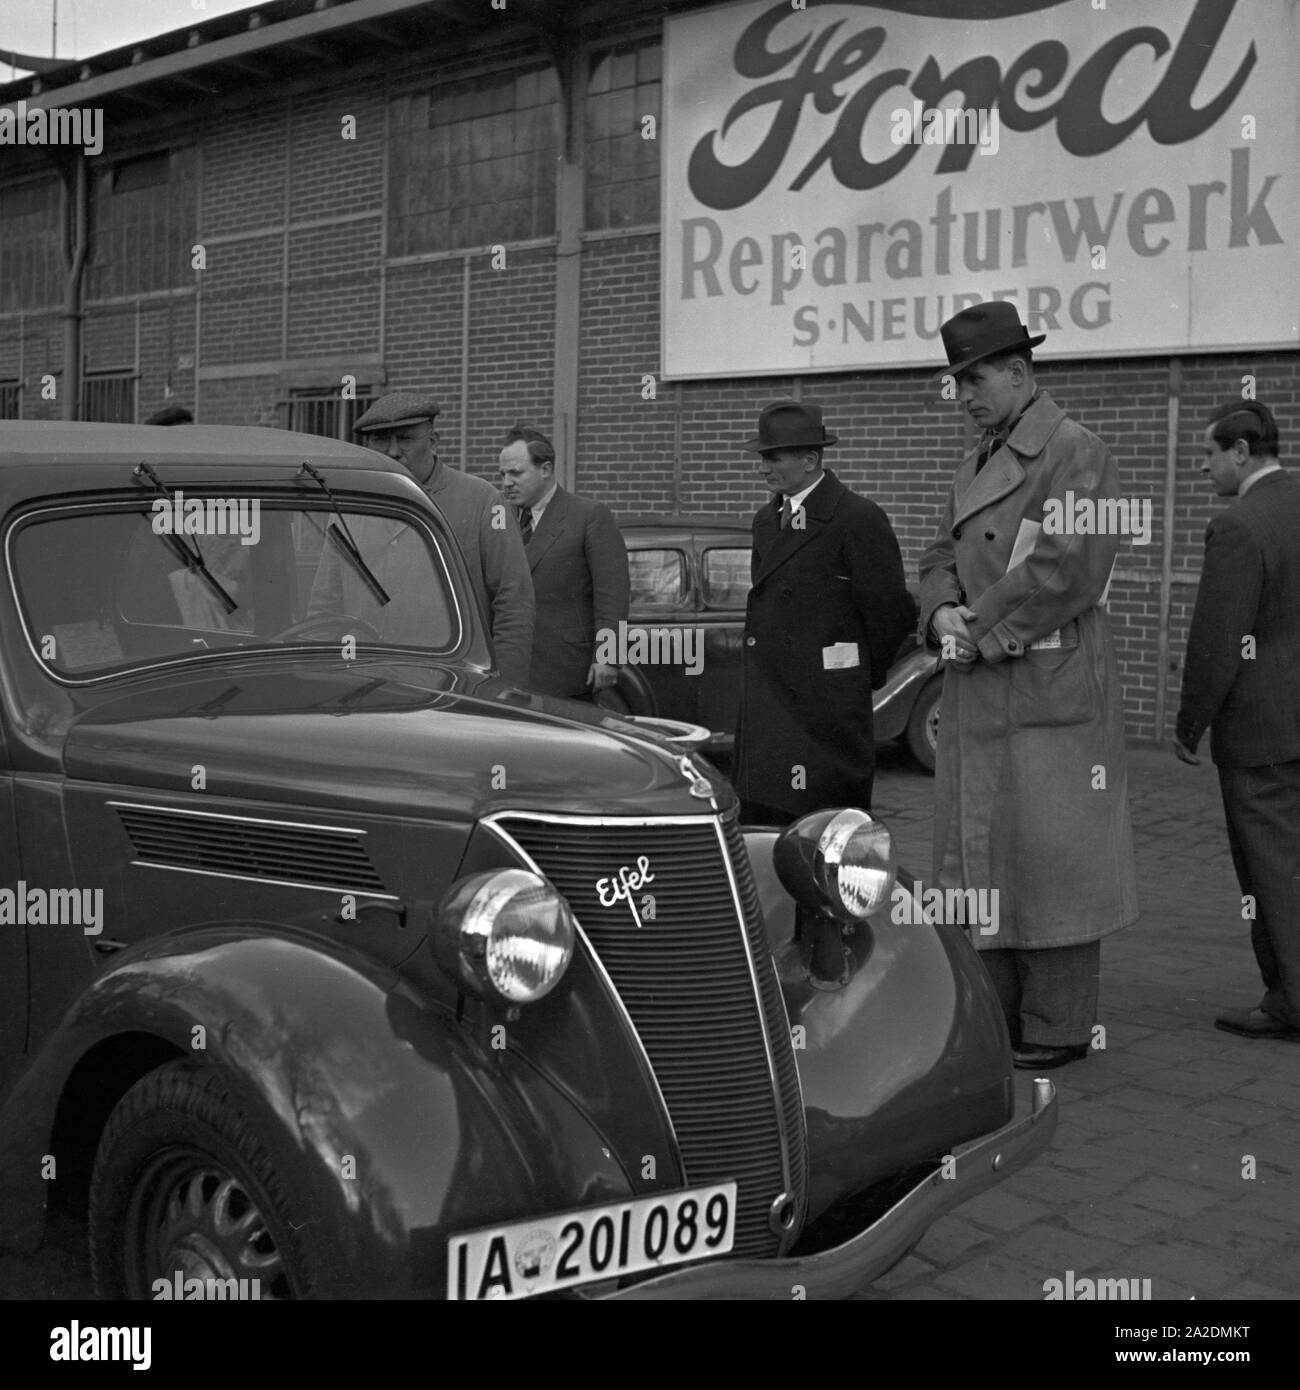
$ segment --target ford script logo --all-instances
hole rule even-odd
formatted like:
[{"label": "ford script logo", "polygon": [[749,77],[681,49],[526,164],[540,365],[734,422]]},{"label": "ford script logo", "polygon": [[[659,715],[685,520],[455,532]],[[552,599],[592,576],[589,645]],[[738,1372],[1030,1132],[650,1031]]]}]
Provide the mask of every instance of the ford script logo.
[{"label": "ford script logo", "polygon": [[614,907],[619,901],[626,901],[638,928],[643,925],[632,895],[655,878],[650,869],[648,857],[643,855],[637,858],[635,867],[622,865],[615,876],[602,878],[596,881],[595,886],[601,906]]}]

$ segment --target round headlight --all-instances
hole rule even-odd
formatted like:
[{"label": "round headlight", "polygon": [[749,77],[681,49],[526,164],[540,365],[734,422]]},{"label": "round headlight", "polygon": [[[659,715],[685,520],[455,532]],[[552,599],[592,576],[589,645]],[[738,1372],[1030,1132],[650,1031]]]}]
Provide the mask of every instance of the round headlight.
[{"label": "round headlight", "polygon": [[790,825],[776,841],[773,851],[775,868],[788,893],[804,906],[827,911],[844,922],[867,918],[888,900],[895,880],[896,863],[891,834],[883,824],[856,808],[821,810]]},{"label": "round headlight", "polygon": [[437,911],[433,944],[437,959],[458,985],[489,1001],[511,1005],[534,1002],[548,994],[563,976],[573,953],[575,934],[573,917],[566,902],[546,879],[522,868],[481,872],[451,886]]}]

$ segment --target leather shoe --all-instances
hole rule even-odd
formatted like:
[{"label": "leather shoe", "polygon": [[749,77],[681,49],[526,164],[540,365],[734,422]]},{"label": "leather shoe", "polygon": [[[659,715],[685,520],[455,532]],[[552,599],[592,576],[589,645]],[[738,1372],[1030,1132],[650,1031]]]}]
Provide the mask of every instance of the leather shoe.
[{"label": "leather shoe", "polygon": [[1013,1048],[1013,1056],[1014,1066],[1019,1069],[1032,1069],[1043,1070],[1052,1069],[1083,1058],[1087,1055],[1090,1046],[1086,1043],[1076,1045],[1058,1046],[1031,1044],[1022,1044]]},{"label": "leather shoe", "polygon": [[1244,1037],[1300,1040],[1300,1031],[1257,1008],[1252,1010],[1238,1010],[1226,1012],[1215,1019],[1215,1028]]}]

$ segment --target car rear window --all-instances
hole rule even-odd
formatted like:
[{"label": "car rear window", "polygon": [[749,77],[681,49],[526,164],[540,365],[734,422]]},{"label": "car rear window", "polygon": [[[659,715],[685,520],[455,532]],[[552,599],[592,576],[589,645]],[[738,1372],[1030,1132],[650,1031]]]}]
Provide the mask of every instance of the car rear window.
[{"label": "car rear window", "polygon": [[[187,531],[172,533],[172,515],[156,512],[149,501],[118,506],[49,508],[18,521],[7,537],[8,564],[32,648],[51,673],[74,682],[230,648],[278,648],[306,643],[336,647],[350,634],[358,646],[397,646],[447,654],[460,643],[461,620],[450,578],[432,536],[400,515],[344,511],[348,532],[389,600],[383,604],[337,543],[344,531],[332,510],[266,499],[242,499],[244,506],[183,493]],[[209,580],[189,556],[201,558]]]},{"label": "car rear window", "polygon": [[628,556],[632,606],[645,607],[678,607],[684,605],[688,598],[687,570],[684,552],[673,548],[631,549]]},{"label": "car rear window", "polygon": [[703,558],[703,601],[705,607],[725,609],[744,607],[751,584],[751,547],[713,547],[705,550]]}]

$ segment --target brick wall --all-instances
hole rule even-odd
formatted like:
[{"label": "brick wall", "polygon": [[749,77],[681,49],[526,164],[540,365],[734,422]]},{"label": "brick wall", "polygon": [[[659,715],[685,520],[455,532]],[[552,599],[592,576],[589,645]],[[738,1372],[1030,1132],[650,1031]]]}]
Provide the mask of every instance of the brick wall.
[{"label": "brick wall", "polygon": [[[245,110],[214,112],[173,140],[192,145],[198,187],[196,239],[206,246],[207,268],[191,284],[87,305],[85,344],[88,369],[128,366],[137,372],[140,417],[169,400],[198,404],[202,422],[281,424],[289,384],[306,385],[318,361],[320,386],[336,385],[351,358],[383,387],[432,388],[442,403],[443,457],[492,478],[504,428],[521,418],[552,429],[556,266],[554,242],[506,243],[506,265],[496,268],[487,247],[387,259],[384,149],[393,121],[385,105],[428,67],[424,54],[382,83],[322,77],[317,91],[276,97],[268,87]],[[925,371],[907,370],[787,378],[666,382],[659,379],[659,233],[645,226],[590,235],[582,244],[576,479],[579,490],[606,501],[623,517],[646,512],[723,513],[747,519],[766,497],[751,456],[740,451],[761,405],[777,395],[802,394],[819,400],[841,441],[829,458],[846,483],[881,502],[898,532],[910,578],[933,531],[953,469],[972,439],[971,427]],[[1174,526],[1165,725],[1170,728],[1206,522],[1219,505],[1198,472],[1200,430],[1211,406],[1240,396],[1245,374],[1278,415],[1285,442],[1300,439],[1300,354],[1279,352],[1183,358],[1176,500],[1172,519],[1164,515],[1168,358],[1040,365],[1040,381],[1073,416],[1099,433],[1115,453],[1127,491],[1153,502],[1151,544],[1124,548],[1110,602],[1132,735],[1155,735],[1163,530]],[[61,367],[62,331],[56,303],[0,314],[0,381],[17,375],[21,343],[25,415],[57,417],[59,403],[39,401],[39,374]],[[343,139],[343,116],[356,117],[356,140]],[[194,327],[196,309],[202,324],[196,381]],[[521,70],[537,68],[536,54],[520,55]],[[468,400],[462,400],[462,370],[468,361]]]}]

